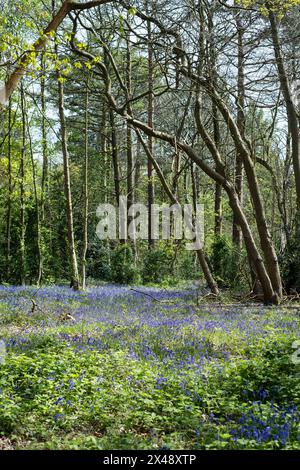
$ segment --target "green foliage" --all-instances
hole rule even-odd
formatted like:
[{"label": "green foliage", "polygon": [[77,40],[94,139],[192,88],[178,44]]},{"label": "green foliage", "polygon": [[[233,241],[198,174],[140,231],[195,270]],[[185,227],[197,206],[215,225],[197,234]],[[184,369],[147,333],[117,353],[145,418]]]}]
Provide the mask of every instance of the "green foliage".
[{"label": "green foliage", "polygon": [[288,242],[283,253],[280,258],[282,273],[283,283],[287,293],[291,293],[291,291],[295,291],[300,292],[300,231],[297,229]]},{"label": "green foliage", "polygon": [[280,19],[283,18],[286,12],[294,7],[299,6],[300,0],[269,0],[265,1],[257,0],[238,0],[240,4],[247,8],[257,6],[262,14],[262,15],[267,16],[269,10],[273,11]]},{"label": "green foliage", "polygon": [[173,252],[171,247],[167,244],[159,244],[146,252],[143,257],[141,275],[143,282],[148,283],[159,283],[170,274],[170,266],[172,259]]},{"label": "green foliage", "polygon": [[184,250],[179,252],[176,268],[176,274],[179,279],[188,280],[197,280],[201,277],[203,277],[203,273],[201,272],[195,252],[186,250]]},{"label": "green foliage", "polygon": [[[164,304],[156,304],[159,329],[149,318],[149,300],[144,297],[117,298],[110,304],[100,301],[96,290],[88,297],[82,293],[68,300],[62,296],[59,289],[54,289],[57,301],[47,295],[48,303],[43,307],[51,316],[47,326],[47,316],[31,318],[31,329],[24,339],[25,330],[18,328],[13,314],[2,326],[1,335],[7,340],[8,354],[4,364],[0,364],[0,436],[10,440],[14,448],[39,449],[157,449],[164,447],[176,449],[299,449],[299,415],[300,395],[298,366],[291,361],[292,345],[297,336],[294,330],[295,312],[273,311],[261,313],[249,310],[242,314],[238,312],[223,316],[210,311],[187,317],[174,300]],[[74,314],[84,308],[85,315],[90,315],[88,325],[81,321],[68,325],[59,323],[56,312],[68,303]],[[100,303],[101,307],[113,308],[114,315],[102,322],[92,315]],[[140,313],[128,323],[127,308]],[[25,290],[16,295],[23,304],[27,297]],[[7,293],[4,308],[7,314],[10,299]],[[218,327],[221,321],[228,328]],[[98,313],[106,316],[107,309]]]},{"label": "green foliage", "polygon": [[111,266],[111,254],[112,256],[111,249],[109,243],[102,243],[98,248],[98,243],[89,253],[88,274],[91,278],[96,279],[100,279],[103,281],[110,281],[112,277]]},{"label": "green foliage", "polygon": [[125,244],[121,244],[113,251],[111,261],[111,281],[122,284],[129,284],[135,281],[137,277],[137,273],[134,264],[134,259],[132,249],[129,245]]},{"label": "green foliage", "polygon": [[227,287],[235,285],[237,280],[240,281],[240,277],[237,277],[239,265],[239,259],[241,254],[237,253],[237,251],[232,244],[232,243],[228,238],[224,236],[220,236],[215,238],[212,244],[210,258],[209,258],[215,279],[219,282],[220,286]]},{"label": "green foliage", "polygon": [[[171,243],[158,242],[153,249],[148,250],[148,247],[142,246],[140,250],[138,262],[134,263],[133,255],[127,253],[127,248],[113,246],[109,242],[97,243],[89,251],[88,274],[90,280],[98,281],[110,281],[118,283],[126,283],[126,279],[130,282],[134,282],[141,281],[146,284],[158,284],[168,286],[177,285],[182,281],[194,279],[199,279],[200,274],[198,264],[195,260],[195,254]],[[117,258],[121,252],[121,259]]]}]

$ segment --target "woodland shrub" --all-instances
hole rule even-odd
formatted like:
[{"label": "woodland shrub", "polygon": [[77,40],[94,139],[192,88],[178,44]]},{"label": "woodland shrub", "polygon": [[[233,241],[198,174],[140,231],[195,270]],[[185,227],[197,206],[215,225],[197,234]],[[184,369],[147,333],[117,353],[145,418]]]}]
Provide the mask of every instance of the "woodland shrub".
[{"label": "woodland shrub", "polygon": [[143,283],[159,283],[171,273],[171,267],[173,252],[172,247],[166,245],[160,244],[154,248],[145,252],[143,258],[142,263],[141,276]]},{"label": "woodland shrub", "polygon": [[220,287],[241,287],[245,280],[244,277],[239,275],[241,261],[244,256],[244,252],[239,252],[229,239],[224,236],[219,236],[212,243],[209,260],[213,274]]},{"label": "woodland shrub", "polygon": [[112,252],[111,263],[111,281],[122,284],[129,284],[133,282],[137,279],[138,275],[137,271],[134,264],[134,258],[133,254],[132,249],[129,245],[125,244],[121,244]]},{"label": "woodland shrub", "polygon": [[282,270],[282,274],[283,284],[288,294],[292,291],[300,292],[300,234],[298,231],[298,234],[294,234],[291,238],[287,244],[285,249],[280,259],[281,266]]}]

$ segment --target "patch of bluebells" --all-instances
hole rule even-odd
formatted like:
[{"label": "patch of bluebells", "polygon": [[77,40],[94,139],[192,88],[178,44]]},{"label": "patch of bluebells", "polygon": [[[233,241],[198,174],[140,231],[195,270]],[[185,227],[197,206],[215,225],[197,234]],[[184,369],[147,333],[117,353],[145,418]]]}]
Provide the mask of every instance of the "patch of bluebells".
[{"label": "patch of bluebells", "polygon": [[[155,363],[160,363],[171,368],[185,367],[196,370],[200,370],[205,361],[230,361],[231,353],[226,346],[215,347],[207,338],[207,334],[218,332],[225,334],[235,330],[246,343],[254,337],[265,337],[271,324],[274,329],[282,332],[300,329],[297,322],[279,318],[271,321],[267,314],[269,309],[257,308],[247,311],[243,308],[239,311],[228,309],[221,311],[212,307],[204,308],[200,315],[191,299],[196,299],[195,290],[164,289],[139,287],[137,292],[125,286],[108,285],[95,288],[91,288],[84,292],[76,292],[64,286],[45,287],[40,289],[29,287],[12,287],[0,286],[0,302],[4,302],[12,309],[21,310],[27,314],[32,308],[31,298],[35,298],[40,311],[45,312],[45,316],[51,319],[48,323],[39,318],[37,325],[17,331],[5,338],[8,349],[24,351],[35,348],[42,340],[43,335],[51,334],[72,348],[78,353],[84,349],[105,352],[111,349],[127,350],[130,357],[137,360],[144,360]],[[63,312],[70,312],[75,319],[75,326],[83,324],[84,334],[78,332],[56,332],[55,328],[61,325],[59,318]]]},{"label": "patch of bluebells", "polygon": [[156,382],[155,388],[158,389],[163,389],[166,384],[167,384],[168,380],[168,378],[161,375],[157,377]]},{"label": "patch of bluebells", "polygon": [[[169,386],[168,373],[175,374],[178,379],[178,389],[196,405],[202,406],[204,399],[197,389],[197,382],[207,382],[207,376],[203,374],[204,367],[207,363],[211,364],[215,373],[221,375],[225,362],[229,363],[231,359],[230,343],[222,342],[222,335],[236,335],[241,343],[246,345],[256,338],[264,338],[270,334],[270,330],[284,334],[300,331],[298,320],[287,320],[285,316],[270,317],[268,308],[217,309],[212,306],[198,310],[195,305],[196,293],[192,290],[166,290],[155,288],[137,288],[142,292],[136,292],[125,286],[103,286],[89,289],[84,292],[76,292],[66,287],[58,286],[35,289],[31,287],[8,287],[0,286],[0,301],[6,304],[11,311],[24,313],[30,316],[32,305],[31,298],[35,298],[36,302],[40,309],[36,324],[7,331],[3,327],[0,337],[5,339],[7,351],[24,352],[37,348],[50,336],[60,345],[79,355],[84,351],[92,350],[104,354],[110,354],[115,351],[124,351],[130,360],[146,362],[149,367],[155,366],[159,372],[155,379],[154,388],[162,391]],[[266,403],[274,394],[272,389],[260,388],[253,392],[245,383],[244,397],[251,407],[239,419],[228,417],[232,440],[245,439],[253,440],[259,443],[277,441],[281,446],[285,446],[291,435],[295,435],[299,414],[296,408],[286,406],[281,409],[273,403],[264,415],[262,403]],[[77,385],[72,378],[65,383],[55,382],[55,388],[61,395],[66,388],[69,394],[75,393]],[[137,394],[144,385],[142,381],[129,376],[127,382],[133,394]],[[60,314],[70,312],[75,322],[64,324],[60,323]],[[56,404],[61,407],[72,406],[72,401],[59,396]],[[53,416],[56,423],[62,422],[65,418],[64,413],[58,413]],[[55,372],[49,372],[47,379],[56,382]],[[211,422],[218,422],[218,417],[212,414],[209,418]],[[220,341],[215,343],[211,340],[216,335],[220,335]],[[192,384],[187,378],[194,374],[195,379]],[[101,381],[96,391],[101,392]],[[39,313],[44,312],[46,319]]]},{"label": "patch of bluebells", "polygon": [[56,413],[54,416],[54,422],[57,424],[65,419],[65,415],[62,413]]},{"label": "patch of bluebells", "polygon": [[285,446],[291,436],[295,437],[300,440],[299,430],[300,414],[298,408],[294,405],[279,406],[271,402],[270,405],[264,405],[259,401],[257,402],[253,402],[249,410],[248,410],[238,418],[236,422],[238,426],[231,430],[230,433],[234,441],[241,438],[255,441],[259,444],[268,442],[277,441],[281,446]]}]

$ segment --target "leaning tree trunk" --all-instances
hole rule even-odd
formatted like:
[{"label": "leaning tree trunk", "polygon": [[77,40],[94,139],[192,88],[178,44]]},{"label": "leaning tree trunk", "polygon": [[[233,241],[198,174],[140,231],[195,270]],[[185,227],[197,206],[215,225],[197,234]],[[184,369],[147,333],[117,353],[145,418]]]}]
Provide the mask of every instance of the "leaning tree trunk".
[{"label": "leaning tree trunk", "polygon": [[[223,187],[229,198],[230,205],[233,212],[236,216],[242,231],[246,247],[248,254],[254,265],[259,279],[261,283],[264,295],[265,304],[278,303],[278,296],[274,292],[272,284],[262,258],[257,247],[246,217],[240,205],[239,199],[233,187],[224,177],[223,183]],[[193,158],[195,159],[192,149],[186,147],[186,152]],[[217,183],[220,183],[219,179]]]},{"label": "leaning tree trunk", "polygon": [[[244,67],[244,42],[243,38],[244,34],[240,11],[236,16],[236,22],[238,41],[238,62],[237,93],[237,126],[242,136],[244,136],[245,130],[245,113],[244,115],[245,102]],[[243,163],[239,152],[236,152],[235,173],[235,189],[242,206],[243,184]],[[232,236],[232,241],[239,251],[242,247],[242,235],[241,230],[235,215],[233,215]]]},{"label": "leaning tree trunk", "polygon": [[[259,280],[261,282],[264,295],[264,301],[266,304],[273,303],[278,303],[279,299],[278,295],[274,290],[263,260],[256,246],[255,241],[245,215],[240,205],[233,186],[227,180],[224,173],[215,170],[200,157],[191,146],[179,140],[176,145],[203,170],[208,176],[221,185],[230,197],[231,207],[234,212],[237,212],[248,252],[256,268]],[[150,127],[146,124],[138,120],[127,114],[123,115],[134,127],[143,131],[148,135],[152,135],[156,138],[163,140],[174,146],[174,137],[166,132],[158,131]],[[202,125],[201,129],[204,131],[203,139],[215,160],[219,162],[222,168],[222,164],[218,151]]]},{"label": "leaning tree trunk", "polygon": [[250,194],[251,194],[256,223],[260,240],[261,247],[264,254],[267,271],[272,283],[273,288],[280,300],[282,297],[282,285],[279,264],[277,256],[267,223],[261,196],[255,168],[252,156],[247,148],[244,140],[240,133],[238,128],[229,110],[223,100],[214,89],[208,88],[211,94],[214,101],[215,101],[227,124],[236,147],[236,150],[241,157],[247,178]]},{"label": "leaning tree trunk", "polygon": [[299,219],[300,209],[300,137],[298,116],[293,99],[286,70],[284,64],[279,38],[276,18],[274,13],[270,8],[269,13],[269,19],[270,21],[272,38],[279,79],[283,96],[285,101],[286,107],[289,131],[291,136],[292,157],[295,179],[297,202],[297,213]]},{"label": "leaning tree trunk", "polygon": [[[234,187],[230,184],[226,177],[225,172],[224,165],[218,150],[215,144],[210,137],[205,129],[200,116],[200,104],[197,100],[196,105],[195,114],[198,131],[213,157],[216,163],[217,173],[210,171],[208,176],[212,176],[216,181],[221,183],[227,194],[228,194],[230,205],[236,217],[238,222],[241,227],[249,259],[254,266],[263,289],[264,295],[264,299],[266,303],[278,303],[279,297],[276,291],[273,287],[269,273],[266,269],[262,258],[257,248],[250,228],[244,213],[241,207],[239,199]],[[192,149],[187,146],[185,146],[187,153],[204,169],[201,159],[197,159]],[[217,176],[220,175],[220,181]],[[206,166],[206,171],[207,173],[208,168]]]},{"label": "leaning tree trunk", "polygon": [[[171,189],[166,180],[157,161],[154,157],[138,129],[135,129],[137,136],[143,147],[149,160],[151,160],[153,166],[165,192],[168,196],[172,204],[181,205],[174,193]],[[206,281],[213,294],[219,295],[219,290],[216,282],[214,279],[210,269],[203,249],[197,249],[196,252],[198,260],[204,275]],[[196,209],[196,192],[194,189],[193,194],[193,201],[194,209]]]}]

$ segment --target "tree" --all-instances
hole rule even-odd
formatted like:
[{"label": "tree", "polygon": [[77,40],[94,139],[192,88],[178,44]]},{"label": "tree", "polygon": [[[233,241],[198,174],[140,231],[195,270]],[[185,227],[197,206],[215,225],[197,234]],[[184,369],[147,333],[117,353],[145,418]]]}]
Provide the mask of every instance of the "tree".
[{"label": "tree", "polygon": [[70,285],[76,290],[78,291],[80,284],[76,250],[74,233],[73,210],[70,175],[68,144],[68,140],[65,115],[64,81],[64,79],[58,67],[57,70],[58,95],[59,99],[58,106],[59,110],[61,133],[61,141],[63,158],[64,180],[64,187],[66,206],[67,227],[68,233],[68,246],[70,259],[71,279]]}]

